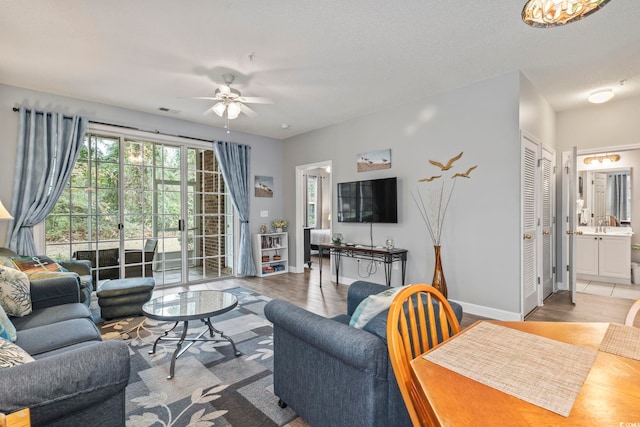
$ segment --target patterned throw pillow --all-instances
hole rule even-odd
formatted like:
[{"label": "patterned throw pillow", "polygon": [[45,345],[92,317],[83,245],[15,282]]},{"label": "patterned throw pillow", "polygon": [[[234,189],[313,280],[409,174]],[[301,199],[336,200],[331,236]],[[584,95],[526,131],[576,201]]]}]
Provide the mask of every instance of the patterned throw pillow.
[{"label": "patterned throw pillow", "polygon": [[48,271],[56,272],[65,271],[61,266],[48,256],[42,255],[36,255],[38,256],[17,257],[13,257],[12,260],[17,269],[26,273]]},{"label": "patterned throw pillow", "polygon": [[16,341],[17,337],[17,333],[15,327],[10,320],[0,304],[0,336],[11,341]]},{"label": "patterned throw pillow", "polygon": [[0,340],[0,368],[8,368],[27,363],[35,361],[29,354],[22,349],[16,345],[12,343],[5,340]]},{"label": "patterned throw pillow", "polygon": [[30,290],[30,283],[26,274],[18,270],[0,265],[0,303],[6,313],[10,316],[22,317],[31,313],[32,309]]},{"label": "patterned throw pillow", "polygon": [[372,319],[377,315],[390,307],[396,293],[400,291],[403,287],[395,287],[383,291],[378,294],[372,295],[366,298],[358,305],[353,314],[350,321],[350,326],[361,329]]}]

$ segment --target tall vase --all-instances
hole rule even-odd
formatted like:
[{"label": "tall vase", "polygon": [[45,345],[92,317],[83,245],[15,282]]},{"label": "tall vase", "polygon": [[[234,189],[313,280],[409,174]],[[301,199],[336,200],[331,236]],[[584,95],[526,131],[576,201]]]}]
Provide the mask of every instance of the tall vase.
[{"label": "tall vase", "polygon": [[447,289],[446,282],[443,271],[442,267],[441,256],[441,246],[434,246],[435,256],[435,262],[434,273],[432,281],[432,286],[442,293],[445,298],[447,298]]}]

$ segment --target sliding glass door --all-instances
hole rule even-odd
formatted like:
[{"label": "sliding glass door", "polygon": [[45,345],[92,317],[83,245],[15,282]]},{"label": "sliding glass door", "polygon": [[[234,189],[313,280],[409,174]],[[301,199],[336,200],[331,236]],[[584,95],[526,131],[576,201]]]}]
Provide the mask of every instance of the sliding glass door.
[{"label": "sliding glass door", "polygon": [[157,285],[174,285],[233,275],[233,210],[212,149],[192,147],[182,141],[169,141],[88,133],[71,180],[52,213],[46,220],[46,250],[48,255],[58,259],[87,259],[92,261],[96,281],[126,277],[155,277]]}]

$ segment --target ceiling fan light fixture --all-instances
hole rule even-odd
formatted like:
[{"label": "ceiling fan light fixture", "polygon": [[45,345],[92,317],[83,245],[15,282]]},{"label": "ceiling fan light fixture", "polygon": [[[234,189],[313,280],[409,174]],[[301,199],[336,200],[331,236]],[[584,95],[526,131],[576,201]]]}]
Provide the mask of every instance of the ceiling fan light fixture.
[{"label": "ceiling fan light fixture", "polygon": [[604,103],[610,100],[614,97],[614,93],[612,89],[604,89],[593,92],[588,96],[587,100],[591,103],[597,104]]},{"label": "ceiling fan light fixture", "polygon": [[220,117],[223,117],[224,114],[226,109],[226,105],[222,102],[218,102],[213,106],[213,110],[215,114],[216,114]]},{"label": "ceiling fan light fixture", "polygon": [[581,19],[595,12],[605,6],[611,0],[528,0],[522,11],[522,20],[527,24],[533,27],[542,28],[549,28],[564,25]]},{"label": "ceiling fan light fixture", "polygon": [[240,115],[241,109],[240,103],[236,102],[230,102],[227,107],[227,111],[228,117],[230,120],[235,119]]}]

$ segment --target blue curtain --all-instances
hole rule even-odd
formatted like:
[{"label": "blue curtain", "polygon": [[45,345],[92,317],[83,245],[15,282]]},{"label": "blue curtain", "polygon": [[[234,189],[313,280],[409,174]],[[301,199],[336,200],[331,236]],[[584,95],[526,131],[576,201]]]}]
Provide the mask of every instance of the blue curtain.
[{"label": "blue curtain", "polygon": [[214,151],[216,156],[226,185],[229,191],[231,199],[240,219],[240,236],[238,260],[238,274],[243,275],[252,276],[256,276],[256,271],[251,248],[251,243],[249,226],[250,208],[249,210],[250,190],[249,176],[250,156],[250,146],[227,142],[218,141],[214,143]]},{"label": "blue curtain", "polygon": [[85,118],[76,116],[70,117],[56,113],[40,112],[22,107],[19,112],[20,120],[11,210],[14,220],[10,223],[6,246],[21,255],[36,255],[36,249],[30,227],[42,222],[51,211],[69,179],[79,153],[88,122]]}]

